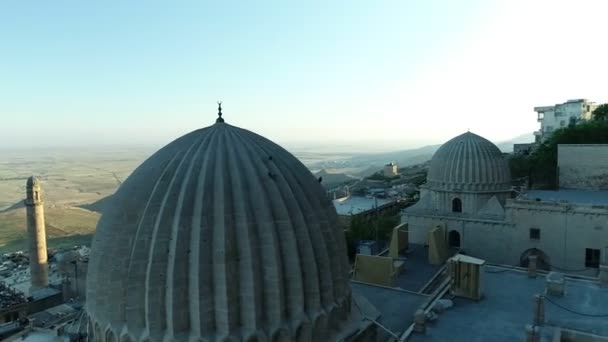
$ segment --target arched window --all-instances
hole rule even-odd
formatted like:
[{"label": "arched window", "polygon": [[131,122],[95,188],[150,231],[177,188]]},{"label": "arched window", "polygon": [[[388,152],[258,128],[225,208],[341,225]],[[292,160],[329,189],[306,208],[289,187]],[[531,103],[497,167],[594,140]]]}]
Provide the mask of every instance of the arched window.
[{"label": "arched window", "polygon": [[460,247],[460,233],[457,231],[453,230],[449,232],[448,239],[448,243],[449,247],[461,248]]},{"label": "arched window", "polygon": [[452,212],[458,212],[458,213],[462,212],[462,201],[458,198],[454,198],[452,201]]},{"label": "arched window", "polygon": [[551,266],[550,259],[546,253],[539,249],[532,248],[523,252],[520,258],[520,267],[528,268],[529,262],[529,256],[537,256],[537,269],[549,271],[551,270]]}]

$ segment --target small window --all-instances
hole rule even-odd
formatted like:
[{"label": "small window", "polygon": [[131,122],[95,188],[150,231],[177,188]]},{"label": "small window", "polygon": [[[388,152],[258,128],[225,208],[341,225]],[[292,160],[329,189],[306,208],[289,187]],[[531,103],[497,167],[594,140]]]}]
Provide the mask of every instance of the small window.
[{"label": "small window", "polygon": [[585,267],[592,268],[599,268],[600,258],[600,250],[598,249],[594,249],[586,248],[585,251]]},{"label": "small window", "polygon": [[458,212],[458,213],[462,212],[462,203],[460,199],[458,198],[454,198],[452,202],[452,211],[454,212]]},{"label": "small window", "polygon": [[530,239],[535,240],[540,240],[540,229],[536,228],[531,228],[529,231],[529,235]]},{"label": "small window", "polygon": [[561,120],[560,122],[560,126],[563,127],[565,126],[565,120]]}]

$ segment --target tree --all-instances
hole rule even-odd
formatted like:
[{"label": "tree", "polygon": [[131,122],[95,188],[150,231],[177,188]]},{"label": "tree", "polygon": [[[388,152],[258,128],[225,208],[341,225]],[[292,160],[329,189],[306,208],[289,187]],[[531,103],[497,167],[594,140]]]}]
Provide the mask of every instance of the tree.
[{"label": "tree", "polygon": [[510,159],[510,165],[512,178],[516,179],[526,177],[534,188],[540,188],[553,189],[557,187],[557,145],[562,144],[608,144],[608,117],[604,120],[595,120],[586,122],[573,126],[560,129],[554,132],[548,140],[541,145],[536,152],[529,156],[515,156]]},{"label": "tree", "polygon": [[594,120],[603,121],[604,121],[608,120],[608,103],[607,103],[599,105],[594,111],[593,110],[592,116]]},{"label": "tree", "polygon": [[345,233],[349,258],[353,260],[356,254],[357,243],[362,240],[371,240],[388,241],[391,237],[393,228],[399,224],[400,216],[398,213],[387,213],[376,217],[368,218],[361,216],[354,216],[351,221],[350,228]]}]

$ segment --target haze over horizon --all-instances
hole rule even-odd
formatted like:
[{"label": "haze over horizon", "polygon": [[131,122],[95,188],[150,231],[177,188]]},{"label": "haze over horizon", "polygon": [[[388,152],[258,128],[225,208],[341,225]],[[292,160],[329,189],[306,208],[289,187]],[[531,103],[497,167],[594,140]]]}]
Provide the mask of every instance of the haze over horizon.
[{"label": "haze over horizon", "polygon": [[605,38],[604,18],[608,4],[600,0],[576,1],[492,1],[472,0],[459,2],[448,1],[312,2],[295,4],[269,0],[261,3],[183,1],[178,3],[109,1],[101,3],[60,1],[40,3],[6,2],[0,4],[0,116],[0,144],[5,149],[43,146],[82,146],[138,144],[160,146],[192,130],[212,124],[216,116],[216,100],[222,100],[226,122],[254,131],[284,145],[331,144],[338,146],[365,146],[385,150],[399,150],[441,143],[469,129],[497,143],[539,129],[533,106],[550,105],[579,97],[598,102],[608,102],[603,83],[608,77],[608,50],[599,45]]}]

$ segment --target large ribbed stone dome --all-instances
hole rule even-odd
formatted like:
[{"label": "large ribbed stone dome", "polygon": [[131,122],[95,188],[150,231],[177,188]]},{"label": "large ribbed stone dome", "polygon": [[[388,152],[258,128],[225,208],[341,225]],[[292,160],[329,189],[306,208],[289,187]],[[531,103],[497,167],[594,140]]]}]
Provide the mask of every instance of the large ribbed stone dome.
[{"label": "large ribbed stone dome", "polygon": [[443,144],[432,157],[427,178],[427,188],[435,190],[456,191],[506,191],[510,189],[510,171],[507,163],[498,147],[486,139],[473,133],[467,132],[456,137]]},{"label": "large ribbed stone dome", "polygon": [[336,336],[350,316],[351,294],[348,279],[349,267],[343,233],[339,227],[336,212],[321,186],[307,168],[283,148],[252,132],[226,124],[220,119],[212,126],[194,131],[174,141],[157,152],[136,169],[113,196],[111,205],[102,215],[94,238],[88,272],[86,309],[94,338],[107,341],[172,340],[322,341]]}]

